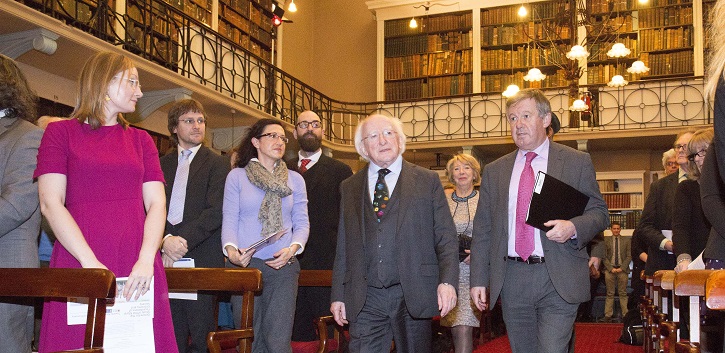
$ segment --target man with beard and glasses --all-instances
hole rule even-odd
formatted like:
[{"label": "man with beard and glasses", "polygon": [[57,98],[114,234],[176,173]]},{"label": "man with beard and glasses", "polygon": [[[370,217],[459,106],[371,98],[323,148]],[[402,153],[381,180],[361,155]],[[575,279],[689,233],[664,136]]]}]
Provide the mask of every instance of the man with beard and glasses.
[{"label": "man with beard and glasses", "polygon": [[[311,111],[303,111],[297,118],[297,123],[293,135],[300,145],[299,157],[289,161],[288,166],[302,175],[306,184],[310,226],[310,233],[305,250],[299,257],[301,269],[322,270],[332,270],[334,260],[338,226],[340,197],[339,184],[353,174],[349,166],[322,153],[322,138],[324,130],[319,116]],[[330,288],[322,287],[299,287],[293,332],[293,341],[311,341],[317,339],[313,320],[318,317],[329,315]]]}]

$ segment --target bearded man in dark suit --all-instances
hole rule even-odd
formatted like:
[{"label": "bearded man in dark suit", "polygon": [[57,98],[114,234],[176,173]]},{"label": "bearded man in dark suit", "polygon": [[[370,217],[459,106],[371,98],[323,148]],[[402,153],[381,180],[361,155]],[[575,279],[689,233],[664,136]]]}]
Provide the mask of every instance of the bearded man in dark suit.
[{"label": "bearded man in dark suit", "polygon": [[381,115],[371,115],[359,123],[355,136],[355,145],[359,155],[369,161],[368,165],[341,184],[342,195],[336,257],[334,265],[331,312],[339,325],[350,323],[350,352],[383,352],[389,350],[393,338],[397,352],[426,353],[431,351],[431,317],[438,315],[444,316],[456,305],[458,282],[458,245],[456,231],[438,174],[404,161],[402,155],[405,149],[405,137],[400,120]]},{"label": "bearded man in dark suit", "polygon": [[[188,262],[193,259],[195,267],[218,268],[224,267],[224,258],[221,249],[221,230],[223,194],[226,176],[230,169],[230,164],[226,158],[213,152],[202,144],[205,135],[206,115],[201,104],[193,99],[186,99],[175,103],[168,113],[168,128],[178,147],[160,159],[166,183],[165,187],[168,213],[162,249],[164,266],[171,267],[178,261]],[[180,352],[207,353],[206,339],[208,332],[216,330],[217,324],[214,319],[214,295],[199,293],[196,300],[171,299],[171,309],[177,343]]]},{"label": "bearded man in dark suit", "polygon": [[[546,134],[552,120],[551,105],[540,90],[523,90],[506,101],[506,114],[517,149],[486,166],[483,173],[480,199],[474,221],[471,255],[471,299],[481,311],[495,304],[500,295],[509,339],[513,353],[567,353],[578,305],[590,299],[587,244],[608,225],[608,211],[597,184],[593,165],[589,155],[551,141]],[[546,233],[524,223],[534,185],[535,174],[539,170],[572,186],[590,197],[583,215],[567,220],[550,220],[544,225],[553,228]],[[487,288],[490,292],[490,299],[486,294]]]},{"label": "bearded man in dark suit", "polygon": [[[310,226],[310,233],[304,252],[298,258],[301,269],[318,270],[332,270],[334,261],[338,227],[340,194],[339,187],[341,182],[352,175],[352,169],[347,165],[322,153],[322,140],[324,129],[320,117],[312,111],[306,111],[299,114],[293,134],[300,146],[298,157],[287,162],[289,168],[298,172],[304,177],[307,192]],[[298,292],[292,341],[316,341],[316,334],[313,320],[318,317],[329,315],[330,287],[299,287]]]}]

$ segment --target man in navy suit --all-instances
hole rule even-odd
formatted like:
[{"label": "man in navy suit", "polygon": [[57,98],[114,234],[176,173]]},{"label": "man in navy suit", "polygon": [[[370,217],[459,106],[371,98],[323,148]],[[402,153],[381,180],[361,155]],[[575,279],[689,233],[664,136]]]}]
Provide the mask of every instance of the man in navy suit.
[{"label": "man in navy suit", "polygon": [[[189,262],[193,259],[195,267],[224,267],[224,259],[221,249],[221,231],[223,192],[226,176],[231,168],[227,159],[202,145],[205,135],[206,115],[201,104],[194,100],[186,99],[175,103],[168,113],[168,127],[172,137],[177,144],[177,148],[161,158],[161,167],[164,174],[168,213],[162,249],[164,266],[171,267],[176,261]],[[197,300],[171,299],[172,316],[179,352],[207,353],[206,337],[209,331],[216,330],[217,324],[214,319],[214,295],[199,293]]]},{"label": "man in navy suit", "polygon": [[404,161],[402,155],[405,149],[405,137],[400,120],[381,115],[371,115],[359,123],[355,136],[355,145],[359,155],[369,161],[368,165],[341,184],[340,218],[330,310],[339,325],[350,324],[350,349],[351,353],[388,351],[394,338],[397,353],[431,353],[432,338],[431,317],[438,315],[444,316],[456,305],[458,282],[458,244],[455,227],[438,174]]},{"label": "man in navy suit", "polygon": [[[547,128],[551,125],[552,117],[550,103],[539,90],[523,90],[506,101],[507,118],[517,149],[484,167],[479,203],[474,221],[471,255],[471,299],[480,310],[495,304],[500,295],[509,339],[513,353],[567,353],[579,303],[586,302],[590,297],[587,244],[608,225],[608,209],[599,191],[590,155],[551,141],[547,136]],[[534,185],[532,180],[539,170],[572,186],[590,197],[583,214],[570,220],[550,220],[544,225],[553,228],[546,233],[523,223],[528,207],[525,196],[530,197]],[[486,294],[487,288],[490,292],[490,299]]]},{"label": "man in navy suit", "polygon": [[[339,187],[341,182],[352,175],[352,170],[348,165],[323,154],[322,149],[322,139],[324,131],[320,117],[312,111],[306,111],[299,114],[293,134],[300,146],[298,157],[287,162],[289,168],[298,172],[304,177],[307,192],[310,226],[310,233],[304,252],[298,258],[301,269],[318,270],[332,270],[335,256],[339,215],[340,192]],[[329,315],[330,288],[322,287],[299,287],[298,292],[292,341],[311,341],[316,339],[316,331],[312,321],[317,317]]]}]

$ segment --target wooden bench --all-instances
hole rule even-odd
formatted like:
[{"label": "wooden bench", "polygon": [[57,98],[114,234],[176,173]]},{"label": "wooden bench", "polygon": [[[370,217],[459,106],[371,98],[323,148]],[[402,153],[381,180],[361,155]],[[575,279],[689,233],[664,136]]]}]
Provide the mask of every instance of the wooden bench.
[{"label": "wooden bench", "polygon": [[[326,315],[315,319],[313,324],[316,325],[316,330],[318,334],[318,338],[317,353],[325,353],[332,349],[330,344],[334,342],[338,345],[334,352],[340,351],[341,346],[346,340],[344,329],[336,323],[331,315]],[[332,287],[332,270],[301,270],[299,275],[298,286],[303,287]],[[333,329],[331,338],[328,331],[331,326]]]},{"label": "wooden bench", "polygon": [[676,342],[676,353],[682,353],[699,352],[699,347],[701,330],[700,325],[700,302],[704,299],[707,279],[714,270],[687,270],[676,275],[674,284],[675,295],[689,298],[689,333],[690,337],[689,341]]},{"label": "wooden bench", "polygon": [[656,317],[658,340],[656,344],[660,351],[668,353],[675,353],[675,346],[679,339],[678,329],[679,321],[679,306],[673,292],[676,274],[674,270],[662,270],[655,272],[653,284],[660,294],[660,312]]},{"label": "wooden bench", "polygon": [[208,268],[166,268],[166,274],[169,291],[192,291],[197,290],[217,292],[225,292],[242,295],[241,328],[232,330],[222,330],[210,332],[207,337],[207,343],[210,353],[222,353],[221,343],[227,341],[236,341],[239,346],[239,352],[250,353],[254,334],[253,330],[254,294],[262,289],[262,278],[261,271],[254,269]]},{"label": "wooden bench", "polygon": [[116,282],[114,274],[110,270],[100,269],[35,268],[1,268],[0,273],[0,297],[32,297],[55,298],[80,297],[89,299],[83,349],[62,352],[68,352],[103,353],[103,346],[107,298],[115,298]]}]

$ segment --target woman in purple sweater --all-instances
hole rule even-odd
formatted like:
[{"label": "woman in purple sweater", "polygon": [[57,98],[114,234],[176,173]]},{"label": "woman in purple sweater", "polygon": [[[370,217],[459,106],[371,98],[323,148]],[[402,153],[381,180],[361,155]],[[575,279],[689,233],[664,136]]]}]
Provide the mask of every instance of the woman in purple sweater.
[{"label": "woman in purple sweater", "polygon": [[[228,257],[228,267],[250,267],[259,269],[262,273],[264,288],[255,298],[253,330],[255,335],[253,353],[291,353],[291,339],[300,267],[294,256],[303,251],[309,234],[309,224],[305,183],[301,175],[288,169],[282,159],[288,139],[280,122],[272,119],[262,119],[253,125],[240,144],[233,169],[226,178],[223,208],[222,241],[224,254]],[[246,251],[249,246],[266,236],[281,231],[285,234],[277,241],[262,248]],[[232,305],[236,327],[240,327],[241,296],[233,296]]]}]

